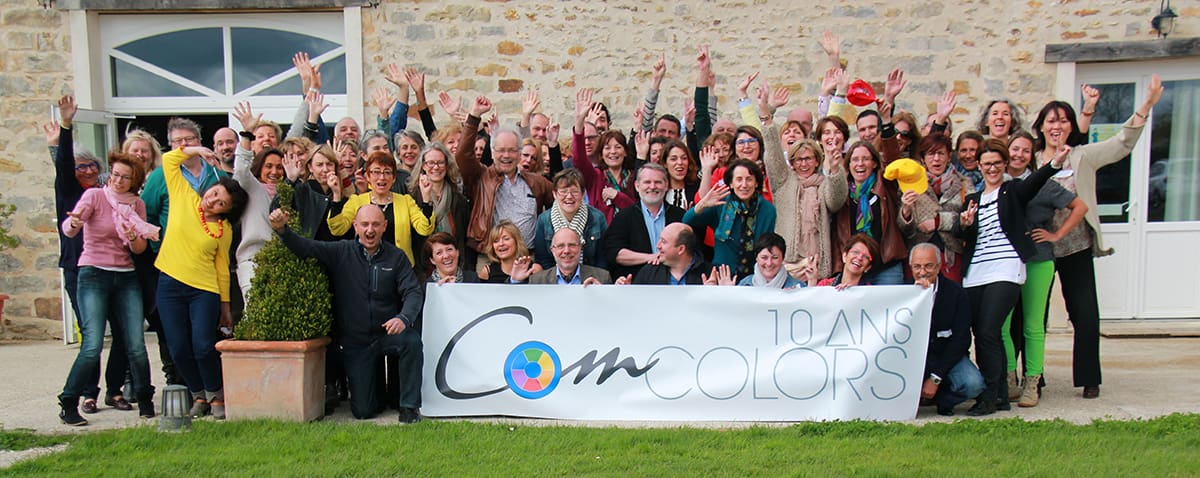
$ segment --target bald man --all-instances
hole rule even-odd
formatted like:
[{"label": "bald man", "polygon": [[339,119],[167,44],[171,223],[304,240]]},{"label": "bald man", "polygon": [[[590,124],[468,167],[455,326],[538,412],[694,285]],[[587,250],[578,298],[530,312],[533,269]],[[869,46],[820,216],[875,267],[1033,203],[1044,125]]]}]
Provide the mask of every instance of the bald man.
[{"label": "bald man", "polygon": [[269,218],[271,225],[288,248],[301,258],[314,257],[326,267],[333,290],[334,323],[342,352],[349,384],[352,415],[359,419],[372,418],[383,410],[375,375],[376,368],[384,355],[397,357],[400,381],[399,416],[400,423],[414,423],[420,420],[420,391],[423,360],[421,336],[416,323],[423,306],[423,290],[406,255],[391,242],[382,240],[388,224],[379,206],[367,203],[357,211],[353,224],[358,239],[332,242],[322,242],[304,238],[287,228],[288,214],[278,209],[272,212]]},{"label": "bald man", "polygon": [[601,268],[583,265],[581,260],[583,243],[578,233],[569,228],[564,228],[554,233],[551,243],[551,250],[555,259],[555,267],[533,274],[529,279],[530,284],[588,285],[611,284],[610,274],[605,270]]}]

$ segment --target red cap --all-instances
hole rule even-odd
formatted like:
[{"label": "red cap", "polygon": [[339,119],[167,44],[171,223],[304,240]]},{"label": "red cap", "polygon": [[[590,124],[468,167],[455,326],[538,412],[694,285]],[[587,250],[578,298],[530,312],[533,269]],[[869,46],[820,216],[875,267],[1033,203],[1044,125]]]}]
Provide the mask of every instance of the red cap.
[{"label": "red cap", "polygon": [[848,91],[846,96],[848,101],[852,104],[859,107],[863,107],[875,102],[877,98],[873,89],[869,83],[861,79],[857,79],[848,86]]}]

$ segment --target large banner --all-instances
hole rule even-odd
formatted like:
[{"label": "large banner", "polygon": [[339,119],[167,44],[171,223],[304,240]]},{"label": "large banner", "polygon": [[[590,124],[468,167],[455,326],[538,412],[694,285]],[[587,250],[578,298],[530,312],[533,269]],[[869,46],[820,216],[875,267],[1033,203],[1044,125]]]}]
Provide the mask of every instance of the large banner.
[{"label": "large banner", "polygon": [[914,418],[920,394],[933,294],[916,286],[856,287],[841,292],[829,287],[784,291],[750,287],[690,286],[567,286],[432,284],[428,285],[423,319],[424,373],[422,414],[429,416],[508,416],[600,420],[717,420],[721,421],[902,420]]}]

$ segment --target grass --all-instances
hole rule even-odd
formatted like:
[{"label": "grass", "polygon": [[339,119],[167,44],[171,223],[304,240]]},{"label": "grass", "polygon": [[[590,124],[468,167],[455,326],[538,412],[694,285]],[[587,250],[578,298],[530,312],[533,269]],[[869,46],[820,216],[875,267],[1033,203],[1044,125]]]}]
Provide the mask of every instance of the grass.
[{"label": "grass", "polygon": [[951,423],[929,423],[921,426],[864,422],[807,423],[786,427],[756,427],[732,430],[694,429],[638,429],[520,426],[429,420],[413,426],[380,426],[372,424],[290,424],[275,422],[196,423],[193,431],[185,434],[162,434],[151,426],[70,436],[68,451],[21,463],[0,473],[18,476],[67,476],[83,470],[116,476],[208,475],[235,476],[774,476],[1192,476],[1200,472],[1200,415],[1176,415],[1145,421],[1100,421],[1084,426],[1061,421],[967,420]]},{"label": "grass", "polygon": [[67,442],[70,437],[59,435],[39,435],[30,430],[24,429],[8,430],[0,429],[0,450],[11,451],[17,451],[40,447],[47,447]]}]

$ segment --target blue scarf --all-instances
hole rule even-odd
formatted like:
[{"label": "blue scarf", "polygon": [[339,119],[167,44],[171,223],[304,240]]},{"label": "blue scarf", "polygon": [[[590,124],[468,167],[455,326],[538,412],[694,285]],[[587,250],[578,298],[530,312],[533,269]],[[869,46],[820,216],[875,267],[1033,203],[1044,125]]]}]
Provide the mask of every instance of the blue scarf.
[{"label": "blue scarf", "polygon": [[851,190],[850,195],[851,199],[857,203],[858,207],[854,229],[856,233],[865,233],[871,236],[871,228],[873,221],[873,215],[869,198],[870,195],[877,178],[877,173],[873,172],[865,181],[857,185]]}]

